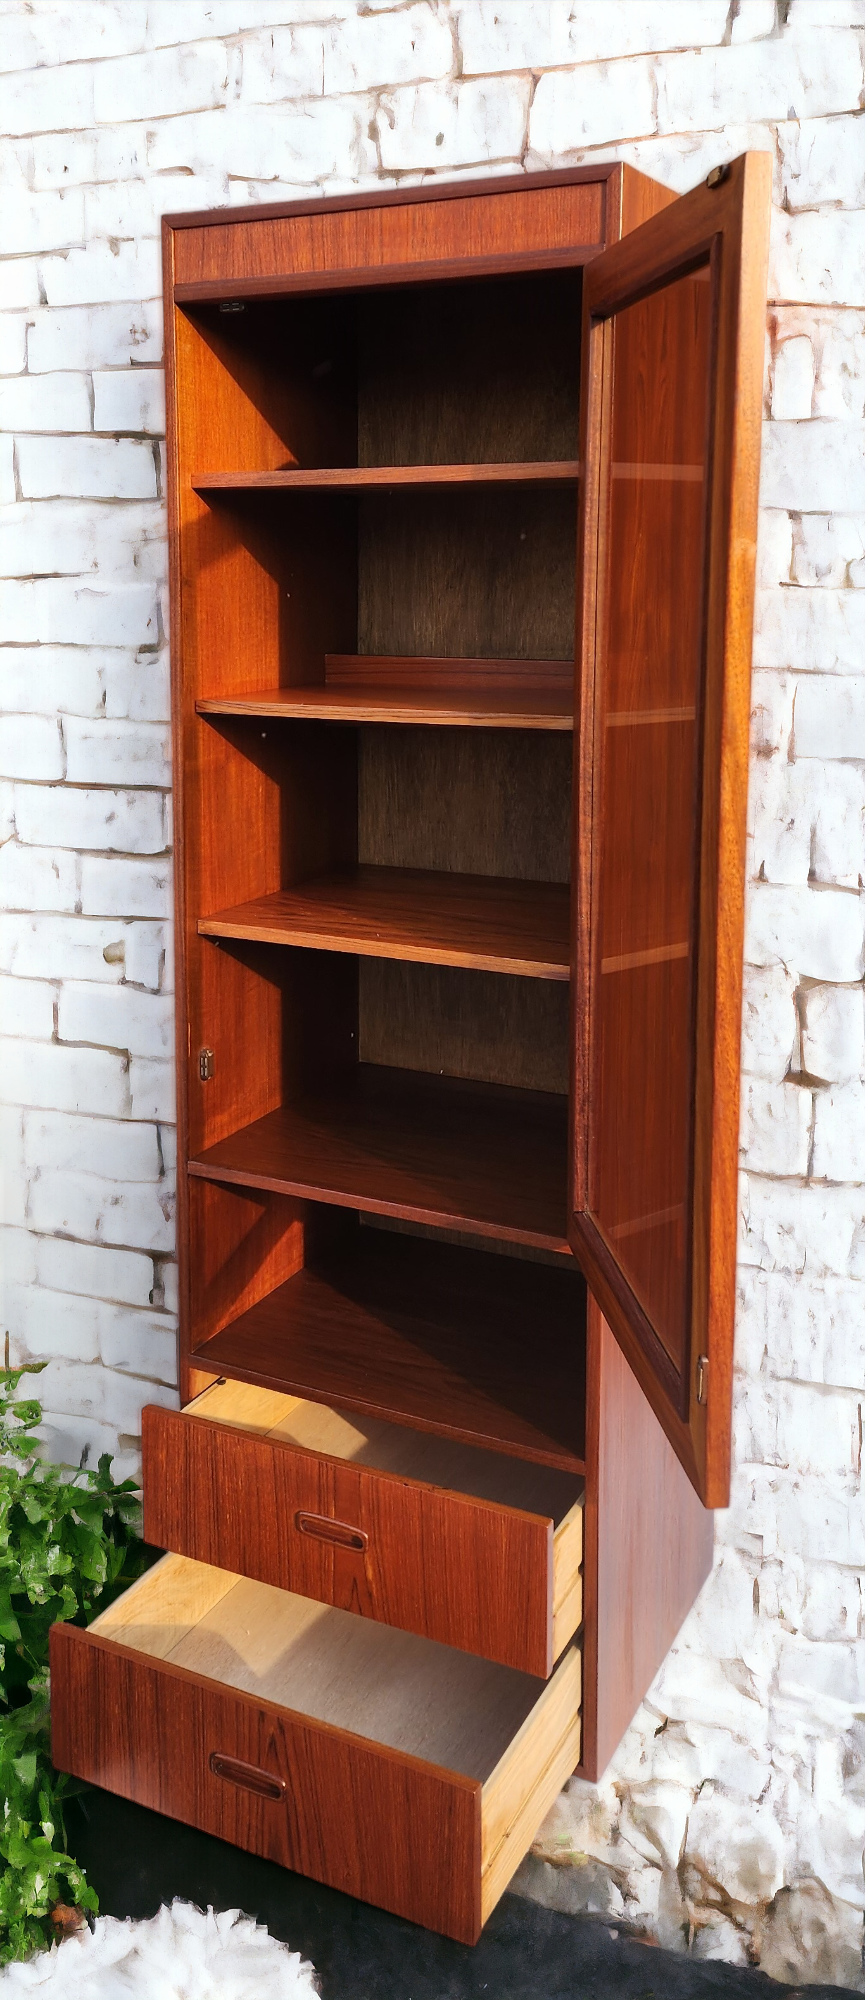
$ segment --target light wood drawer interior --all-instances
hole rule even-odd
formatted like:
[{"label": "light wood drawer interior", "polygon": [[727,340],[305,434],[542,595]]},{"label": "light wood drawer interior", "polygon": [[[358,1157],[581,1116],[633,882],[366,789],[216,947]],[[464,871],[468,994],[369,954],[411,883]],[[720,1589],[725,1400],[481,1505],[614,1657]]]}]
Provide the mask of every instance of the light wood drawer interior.
[{"label": "light wood drawer interior", "polygon": [[218,1381],[196,1398],[181,1414],[148,1410],[145,1431],[146,1532],[157,1544],[466,1649],[536,1674],[547,1674],[580,1624],[582,1613],[583,1481],[573,1474],[427,1432],[232,1381]]},{"label": "light wood drawer interior", "polygon": [[[364,1873],[364,1841],[394,1840],[398,1863],[401,1810],[416,1814],[428,1810],[421,1767],[463,1807],[474,1796],[480,1821],[466,1850],[475,1879],[470,1923],[454,1910],[453,1935],[475,1931],[497,1902],[562,1784],[579,1761],[581,1662],[578,1646],[571,1646],[548,1682],[205,1565],[169,1554],[84,1632],[55,1627],[57,1690],[56,1752],[68,1768],[110,1786],[126,1747],[108,1744],[112,1727],[129,1736],[117,1702],[101,1700],[95,1716],[72,1700],[64,1662],[86,1650],[141,1655],[182,1680],[212,1684],[217,1697],[236,1692],[280,1713],[280,1729],[262,1734],[268,1746],[261,1770],[242,1763],[266,1800],[276,1808],[291,1772],[287,1845],[267,1852],[378,1901],[381,1883],[369,1884]],[[319,1772],[307,1798],[302,1795],[310,1759],[291,1757],[292,1728],[334,1739],[350,1752],[353,1793],[342,1802],[348,1847],[358,1856],[352,1879],[345,1879],[345,1854],[336,1843],[332,1874],[292,1848],[292,1831],[308,1812],[327,1815],[332,1806]],[[152,1804],[156,1782],[169,1787],[164,1809],[201,1823],[201,1812],[186,1799],[203,1794],[197,1771],[152,1773],[161,1754],[170,1762],[170,1744],[153,1741],[142,1765]],[[375,1802],[364,1775],[371,1751],[395,1780],[392,1826],[373,1824]],[[220,1741],[219,1711],[209,1736],[188,1744],[188,1759],[205,1761],[212,1782],[214,1758],[225,1762],[230,1785],[233,1741]],[[461,1896],[458,1855],[433,1852],[438,1837],[431,1823],[431,1864],[438,1871],[441,1896]],[[423,1884],[406,1881],[387,1905],[426,1922]],[[153,1706],[142,1697],[130,1705],[143,1719]],[[234,1827],[228,1836],[254,1847],[256,1839]],[[353,1815],[363,1837],[347,1833]],[[415,1776],[418,1796],[404,1787]],[[439,1832],[447,1824],[436,1807]]]}]

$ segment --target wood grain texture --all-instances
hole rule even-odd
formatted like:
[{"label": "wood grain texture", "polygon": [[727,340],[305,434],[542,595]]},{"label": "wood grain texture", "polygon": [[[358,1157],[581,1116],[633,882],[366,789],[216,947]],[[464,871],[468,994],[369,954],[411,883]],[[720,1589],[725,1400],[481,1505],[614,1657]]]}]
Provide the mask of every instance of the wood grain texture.
[{"label": "wood grain texture", "polygon": [[398,466],[292,468],[269,471],[192,473],[191,484],[196,492],[263,490],[301,491],[366,489],[404,487],[421,489],[440,486],[575,484],[579,476],[579,465],[576,461],[528,463],[483,465],[476,463],[423,466]]},{"label": "wood grain texture", "polygon": [[[735,1267],[736,1169],[747,739],[768,207],[768,166],[761,155],[746,155],[717,189],[700,188],[649,220],[595,262],[584,281],[587,451],[581,533],[583,703],[580,733],[580,826],[575,840],[579,875],[574,934],[576,1046],[573,1242],[610,1322],[707,1506],[724,1504],[728,1494]],[[681,834],[690,810],[692,899],[687,959],[666,950],[667,967],[643,961],[640,1016],[605,1043],[597,1012],[604,989],[603,952],[624,963],[633,948],[602,944],[600,867],[608,834],[626,887],[621,848],[611,834],[610,802],[635,798],[635,780],[609,783],[622,741],[649,741],[645,728],[605,729],[606,683],[612,712],[664,710],[661,732],[690,731],[695,743],[692,773],[673,818]],[[653,494],[649,519],[688,510],[692,484],[613,480],[616,459],[640,457],[616,432],[617,421],[645,421],[645,458],[675,459],[671,429],[669,450],[649,450],[649,432],[659,421],[657,370],[647,370],[641,387],[623,366],[628,314],[666,312],[665,297],[690,282],[696,316],[700,291],[713,295],[712,366],[698,356],[692,380],[709,374],[705,516],[683,524],[675,557],[653,566],[650,624],[645,591],[629,605],[615,548],[619,495]],[[619,1117],[610,1116],[606,1138],[599,1112],[599,1075],[615,1078],[614,1045],[639,1056],[629,1097],[652,1144],[635,1149],[634,1162],[687,1151],[688,1171],[673,1191],[664,1176],[652,1178],[656,1197],[637,1214],[613,1214],[599,1191],[605,1160],[621,1156]],[[665,1276],[636,1269],[634,1224],[666,1240],[667,1272],[678,1266],[676,1303]],[[694,692],[666,687],[689,628],[700,655]],[[682,340],[668,403],[673,428],[689,402]],[[648,692],[612,686],[637,671],[647,649],[660,665]],[[707,1401],[697,1403],[697,1356],[709,1355]],[[682,547],[692,591],[691,620],[682,622]],[[664,945],[682,945],[671,907]],[[632,848],[646,816],[629,812]],[[687,1055],[674,1079],[669,1058],[674,1049]],[[608,606],[619,623],[608,646]],[[706,271],[705,285],[682,274]],[[656,645],[666,628],[672,643]]]},{"label": "wood grain texture", "polygon": [[211,215],[205,225],[181,227],[176,242],[177,287],[195,286],[194,298],[206,287],[216,297],[242,297],[266,287],[288,291],[306,281],[323,290],[341,282],[366,285],[447,273],[455,275],[562,262],[580,264],[601,245],[603,220],[602,171],[581,181],[546,180],[532,187],[527,176],[518,186],[455,193],[429,201],[426,190],[414,190],[411,202],[364,196],[362,206],[349,207],[345,198],[298,205],[260,219],[245,217],[240,231],[233,216]]},{"label": "wood grain texture", "polygon": [[579,1759],[581,1742],[581,1654],[577,1647],[571,1647],[531,1715],[484,1786],[482,1810],[482,1921],[487,1920],[536,1834],[541,1823]]},{"label": "wood grain texture", "polygon": [[[168,1662],[160,1662],[64,1624],[52,1628],[52,1751],[57,1767],[426,1926],[473,1944],[480,1930],[480,1785],[254,1698]],[[282,1800],[222,1779],[211,1768],[213,1755],[235,1760],[284,1783]]]},{"label": "wood grain texture", "polygon": [[566,733],[573,730],[573,699],[571,689],[520,693],[485,689],[443,692],[411,686],[383,688],[373,685],[274,688],[259,695],[204,699],[195,704],[199,715],[222,714],[377,723],[552,731]]},{"label": "wood grain texture", "polygon": [[449,1226],[555,1250],[565,1250],[566,1130],[565,1104],[556,1097],[361,1065],[339,1094],[316,1097],[277,1110],[206,1149],[188,1163],[193,1176],[309,1197],[313,1200]]},{"label": "wood grain texture", "polygon": [[564,1099],[568,1084],[569,988],[563,981],[527,980],[509,974],[363,958],[358,967],[358,1046],[361,1062],[506,1086],[513,1089],[558,1094]]},{"label": "wood grain texture", "polygon": [[579,1474],[585,1465],[585,1287],[577,1270],[530,1263],[374,1229],[361,1229],[353,1242],[295,1275],[200,1345],[194,1360],[208,1371],[438,1433]]},{"label": "wood grain texture", "polygon": [[395,687],[406,693],[411,687],[430,693],[451,690],[492,693],[508,691],[528,697],[537,694],[573,694],[574,667],[571,659],[516,659],[355,655],[327,655],[325,659],[325,683],[334,687],[386,688]]},{"label": "wood grain texture", "polygon": [[357,859],[363,865],[497,876],[548,884],[566,884],[569,880],[571,803],[571,745],[568,739],[520,732],[366,728],[360,734],[358,749]]},{"label": "wood grain texture", "polygon": [[712,1567],[713,1519],[699,1498],[593,1298],[588,1296],[588,1419],[584,1572],[583,1744],[581,1774],[594,1783],[601,1778]]},{"label": "wood grain texture", "polygon": [[393,959],[476,968],[536,978],[563,980],[569,979],[569,900],[567,887],[427,871],[363,867],[341,875],[318,877],[274,894],[198,920],[200,935],[235,938]]},{"label": "wood grain texture", "polygon": [[[155,1545],[351,1611],[543,1678],[552,1670],[553,1520],[449,1491],[220,1424],[150,1407],[143,1416],[144,1537]],[[331,1539],[327,1523],[338,1524],[340,1532]]]}]

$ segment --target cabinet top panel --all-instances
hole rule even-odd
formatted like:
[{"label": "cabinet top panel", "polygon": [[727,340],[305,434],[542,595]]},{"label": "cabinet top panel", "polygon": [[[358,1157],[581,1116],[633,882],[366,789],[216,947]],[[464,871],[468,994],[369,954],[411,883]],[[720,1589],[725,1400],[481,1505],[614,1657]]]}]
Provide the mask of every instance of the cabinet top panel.
[{"label": "cabinet top panel", "polygon": [[298,290],[388,283],[435,274],[441,276],[583,263],[598,253],[606,238],[606,193],[610,167],[590,174],[522,176],[506,181],[455,184],[265,207],[258,211],[226,211],[166,218],[166,228],[173,233],[174,291],[179,304],[229,295],[236,299]]}]

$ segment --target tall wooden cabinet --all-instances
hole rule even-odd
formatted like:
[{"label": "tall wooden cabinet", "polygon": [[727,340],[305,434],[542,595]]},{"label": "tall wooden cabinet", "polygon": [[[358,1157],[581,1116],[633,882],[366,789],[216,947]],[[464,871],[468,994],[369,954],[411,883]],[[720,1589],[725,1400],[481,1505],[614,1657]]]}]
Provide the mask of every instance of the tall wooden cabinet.
[{"label": "tall wooden cabinet", "polygon": [[54,1744],[58,1765],[454,1936],[473,1941],[568,1774],[603,1770],[709,1569],[712,1515],[728,1489],[748,701],[770,161],[751,154],[681,199],[623,166],[166,219],[165,250],[177,846],[182,1411],[144,1411],[145,1533],[170,1554],[87,1630],[53,1633]]}]

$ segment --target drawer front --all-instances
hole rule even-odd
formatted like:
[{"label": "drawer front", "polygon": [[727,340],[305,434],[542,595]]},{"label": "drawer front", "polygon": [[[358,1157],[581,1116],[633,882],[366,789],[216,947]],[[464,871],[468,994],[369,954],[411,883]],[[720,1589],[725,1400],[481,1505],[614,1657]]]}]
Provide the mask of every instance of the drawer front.
[{"label": "drawer front", "polygon": [[407,1480],[214,1421],[150,1406],[143,1412],[144,1533],[151,1544],[355,1612],[545,1678],[553,1665],[553,1523],[523,1512]]},{"label": "drawer front", "polygon": [[448,1936],[473,1944],[481,1927],[481,1784],[428,1765],[270,1704],[69,1625],[58,1625],[51,1631],[52,1753],[56,1767]]}]

